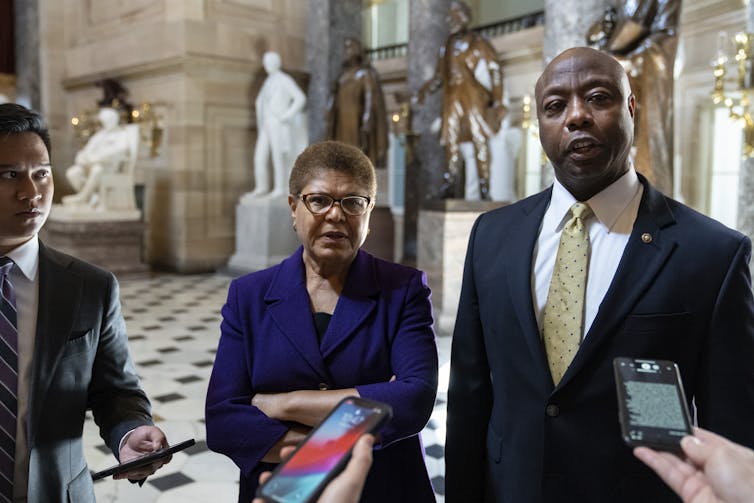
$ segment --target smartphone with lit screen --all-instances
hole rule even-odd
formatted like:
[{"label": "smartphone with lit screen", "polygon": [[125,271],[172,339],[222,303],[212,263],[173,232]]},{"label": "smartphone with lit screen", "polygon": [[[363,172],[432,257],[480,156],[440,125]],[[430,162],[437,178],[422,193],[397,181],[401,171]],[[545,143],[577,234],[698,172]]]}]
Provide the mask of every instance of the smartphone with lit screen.
[{"label": "smartphone with lit screen", "polygon": [[614,359],[613,364],[617,389],[619,416],[623,439],[630,447],[643,446],[677,453],[681,452],[680,441],[684,436],[692,434],[691,421],[678,367],[674,362],[665,360],[636,359],[620,357]]},{"label": "smartphone with lit screen", "polygon": [[271,476],[257,491],[257,496],[269,503],[306,503],[315,501],[330,480],[336,476],[345,466],[350,458],[351,451],[357,440],[365,433],[376,434],[392,416],[392,408],[387,404],[356,397],[348,397],[343,399],[317,427],[312,430],[291,455],[274,470]]}]

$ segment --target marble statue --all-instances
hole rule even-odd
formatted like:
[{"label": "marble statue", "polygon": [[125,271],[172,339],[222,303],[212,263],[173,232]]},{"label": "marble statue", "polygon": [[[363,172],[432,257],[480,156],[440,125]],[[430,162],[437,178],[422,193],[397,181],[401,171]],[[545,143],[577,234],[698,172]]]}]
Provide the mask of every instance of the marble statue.
[{"label": "marble statue", "polygon": [[366,61],[360,40],[347,37],[344,42],[344,59],[342,72],[334,85],[328,108],[328,138],[357,146],[368,156],[376,168],[386,168],[388,144],[388,129],[385,102],[379,77],[377,71]]},{"label": "marble statue", "polygon": [[85,145],[75,156],[75,162],[66,172],[66,177],[77,192],[62,198],[62,206],[69,213],[80,211],[85,214],[97,209],[97,214],[106,219],[108,213],[137,212],[134,193],[134,169],[138,151],[139,135],[138,126],[134,124],[119,125],[120,115],[118,111],[109,107],[104,107],[99,110],[98,119],[102,127],[93,134]]},{"label": "marble statue", "polygon": [[[490,177],[490,156],[489,139],[499,131],[506,109],[503,103],[502,69],[495,50],[487,40],[469,29],[471,14],[469,6],[463,2],[455,0],[450,3],[447,19],[450,34],[440,51],[434,75],[423,84],[412,100],[416,103],[423,103],[426,95],[443,88],[441,139],[446,151],[447,167],[439,196],[443,198],[462,197],[469,199],[490,199],[489,189]],[[466,188],[462,196],[459,180],[461,165],[465,165]]]},{"label": "marble statue", "polygon": [[489,138],[490,158],[490,199],[494,201],[500,201],[513,202],[517,199],[516,194],[515,183],[517,162],[523,141],[524,131],[519,127],[515,127],[510,124],[510,115],[506,115],[498,132]]},{"label": "marble statue", "polygon": [[677,30],[682,0],[626,0],[618,9],[608,8],[602,18],[593,24],[587,34],[587,43],[616,57],[627,70],[632,91],[636,98],[635,133],[633,158],[636,169],[662,191],[672,195],[673,185],[673,103],[674,65],[678,40]]},{"label": "marble statue", "polygon": [[[267,51],[263,56],[263,66],[268,76],[265,80],[255,101],[258,134],[254,154],[254,190],[242,196],[242,203],[250,198],[287,196],[289,174],[296,157],[308,144],[308,135],[304,110],[306,103],[306,97],[291,76],[281,71],[281,60],[279,54]],[[272,170],[272,181],[269,177]]]}]

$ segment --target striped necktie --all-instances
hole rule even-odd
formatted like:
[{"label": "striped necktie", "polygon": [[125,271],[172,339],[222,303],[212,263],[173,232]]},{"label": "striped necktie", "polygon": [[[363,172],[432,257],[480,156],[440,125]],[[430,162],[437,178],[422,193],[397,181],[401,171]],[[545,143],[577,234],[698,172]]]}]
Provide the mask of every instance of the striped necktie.
[{"label": "striped necktie", "polygon": [[592,212],[588,204],[577,202],[570,209],[571,218],[565,223],[562,232],[551,282],[544,312],[543,339],[553,382],[557,386],[577,352],[583,335],[584,320],[585,295],[589,255],[589,234],[584,222]]},{"label": "striped necktie", "polygon": [[3,256],[0,260],[0,289],[1,293],[0,304],[0,454],[0,501],[12,502],[15,459],[18,371],[18,358],[17,354],[18,340],[16,304],[14,290],[9,278],[10,271],[14,264],[12,260]]}]

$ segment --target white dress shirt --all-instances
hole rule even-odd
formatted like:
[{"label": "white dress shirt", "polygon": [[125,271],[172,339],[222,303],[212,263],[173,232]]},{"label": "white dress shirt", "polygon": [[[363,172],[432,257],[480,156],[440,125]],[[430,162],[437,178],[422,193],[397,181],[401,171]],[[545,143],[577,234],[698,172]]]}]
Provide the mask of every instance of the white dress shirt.
[{"label": "white dress shirt", "polygon": [[[587,276],[584,325],[584,336],[588,333],[618,267],[635,222],[644,189],[632,165],[627,173],[587,201],[593,212],[584,224],[588,227],[590,243],[590,255]],[[570,207],[577,201],[571,193],[555,179],[550,202],[543,219],[533,254],[532,293],[537,323],[541,334],[543,315],[563,226],[568,219]]]},{"label": "white dress shirt", "polygon": [[16,297],[18,340],[18,375],[16,453],[15,458],[14,502],[27,502],[29,456],[26,423],[28,408],[34,347],[37,324],[39,289],[39,243],[36,235],[27,242],[11,251],[6,255],[16,263],[11,270],[10,277]]}]

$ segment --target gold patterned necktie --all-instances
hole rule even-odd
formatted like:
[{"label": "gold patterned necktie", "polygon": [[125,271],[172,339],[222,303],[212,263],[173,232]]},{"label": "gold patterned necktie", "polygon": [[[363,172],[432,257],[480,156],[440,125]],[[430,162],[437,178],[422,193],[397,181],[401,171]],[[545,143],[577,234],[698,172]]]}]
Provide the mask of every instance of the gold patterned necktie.
[{"label": "gold patterned necktie", "polygon": [[584,328],[585,293],[589,258],[589,234],[584,222],[592,212],[591,208],[585,203],[576,202],[570,209],[571,218],[564,225],[560,240],[544,313],[543,329],[543,338],[549,366],[554,384],[557,386],[576,353],[580,344]]}]

